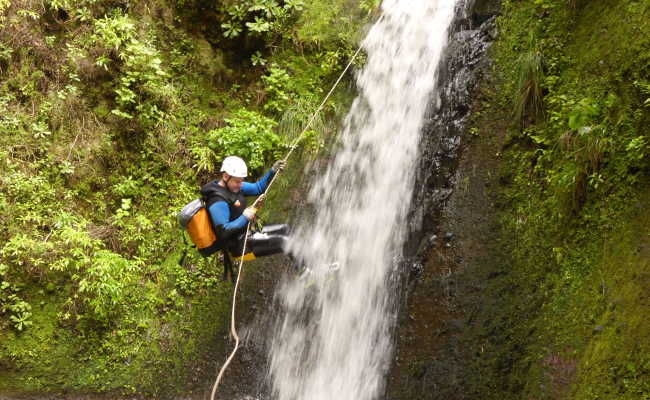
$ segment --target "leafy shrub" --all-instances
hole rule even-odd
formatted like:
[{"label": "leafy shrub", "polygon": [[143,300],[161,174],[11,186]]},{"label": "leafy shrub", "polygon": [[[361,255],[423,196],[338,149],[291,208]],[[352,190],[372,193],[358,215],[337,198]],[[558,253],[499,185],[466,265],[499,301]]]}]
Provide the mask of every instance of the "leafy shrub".
[{"label": "leafy shrub", "polygon": [[134,22],[131,17],[118,10],[111,15],[95,21],[95,31],[91,43],[102,44],[108,53],[100,54],[95,61],[96,65],[107,69],[111,59],[110,54],[114,52],[121,63],[121,75],[118,80],[118,84],[115,90],[117,107],[111,111],[115,115],[127,119],[132,119],[136,113],[140,121],[149,124],[157,122],[164,118],[164,111],[166,102],[173,98],[174,88],[166,82],[167,72],[163,69],[161,55],[154,45],[151,39],[138,37]]},{"label": "leafy shrub", "polygon": [[265,85],[265,89],[268,97],[263,109],[273,112],[282,113],[286,108],[290,100],[291,83],[292,81],[287,71],[274,64],[269,70],[268,75],[263,76],[262,79]]},{"label": "leafy shrub", "polygon": [[21,331],[32,325],[31,316],[31,305],[18,296],[19,289],[15,284],[8,282],[8,273],[9,267],[4,264],[0,264],[0,315],[8,313],[11,322],[15,329]]},{"label": "leafy shrub", "polygon": [[246,160],[250,169],[259,169],[268,164],[274,159],[278,157],[285,146],[282,140],[273,130],[278,124],[273,120],[253,111],[238,109],[231,118],[224,119],[228,126],[213,130],[208,133],[209,147],[216,153],[218,161],[229,155],[237,155]]},{"label": "leafy shrub", "polygon": [[251,56],[251,64],[254,66],[265,66],[267,62],[267,61],[262,55],[259,50]]},{"label": "leafy shrub", "polygon": [[31,311],[31,305],[14,294],[13,294],[8,297],[11,302],[6,308],[12,312],[10,319],[17,330],[20,331],[32,325],[32,321],[29,319],[32,315]]},{"label": "leafy shrub", "polygon": [[378,8],[381,2],[380,0],[361,0],[359,4],[360,9],[361,9],[369,13]]},{"label": "leafy shrub", "polygon": [[568,118],[568,125],[570,129],[579,132],[589,128],[590,130],[590,125],[598,118],[601,112],[601,109],[598,103],[594,99],[588,98],[584,98],[577,103],[569,113]]},{"label": "leafy shrub", "polygon": [[100,250],[95,253],[83,279],[79,280],[79,292],[85,295],[84,301],[88,304],[93,313],[92,316],[101,322],[110,323],[128,304],[128,288],[135,280],[138,267],[137,263],[125,259],[118,254],[105,250]]},{"label": "leafy shrub", "polygon": [[124,177],[118,182],[113,185],[111,189],[114,194],[118,196],[126,198],[131,197],[141,194],[141,189],[142,183],[130,176]]},{"label": "leafy shrub", "polygon": [[234,38],[244,33],[255,35],[266,35],[281,34],[286,28],[294,12],[300,11],[304,3],[300,0],[285,0],[282,5],[277,0],[254,0],[253,2],[240,0],[232,3],[224,7],[222,11],[227,17],[225,21],[220,25],[223,30],[223,35],[227,38]]},{"label": "leafy shrub", "polygon": [[333,51],[343,48],[348,50],[356,46],[361,39],[358,27],[361,21],[367,18],[369,12],[379,2],[375,0],[366,0],[359,2],[351,3],[346,0],[304,0],[304,11],[300,13],[292,39],[298,41],[300,45],[320,50]]},{"label": "leafy shrub", "polygon": [[646,137],[642,136],[638,136],[631,139],[627,144],[625,148],[627,157],[632,161],[640,161],[644,159],[650,149],[650,146]]},{"label": "leafy shrub", "polygon": [[198,172],[213,172],[218,162],[217,155],[210,147],[204,146],[199,144],[195,146],[191,147],[190,151],[195,162],[193,168]]},{"label": "leafy shrub", "polygon": [[53,185],[48,181],[46,176],[38,174],[32,175],[17,171],[5,174],[0,180],[0,186],[6,194],[6,198],[9,207],[7,217],[16,222],[20,222],[20,224],[13,224],[8,227],[9,231],[20,230],[19,226],[23,224],[29,224],[32,226],[45,226],[50,212],[49,205],[56,200],[56,191]]},{"label": "leafy shrub", "polygon": [[[11,4],[10,0],[0,0],[0,12],[4,12]],[[1,23],[4,18],[2,19],[0,19],[0,21]]]}]

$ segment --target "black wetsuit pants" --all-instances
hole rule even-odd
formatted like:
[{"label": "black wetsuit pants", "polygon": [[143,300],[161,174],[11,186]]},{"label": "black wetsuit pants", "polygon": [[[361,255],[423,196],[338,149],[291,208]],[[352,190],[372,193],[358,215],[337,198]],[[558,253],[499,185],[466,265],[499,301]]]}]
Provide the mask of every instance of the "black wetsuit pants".
[{"label": "black wetsuit pants", "polygon": [[[287,224],[275,224],[264,226],[261,231],[249,233],[248,239],[246,241],[246,250],[244,253],[244,260],[248,260],[284,252],[289,228]],[[244,243],[244,233],[228,245],[228,250],[234,259],[238,259],[242,256]]]}]

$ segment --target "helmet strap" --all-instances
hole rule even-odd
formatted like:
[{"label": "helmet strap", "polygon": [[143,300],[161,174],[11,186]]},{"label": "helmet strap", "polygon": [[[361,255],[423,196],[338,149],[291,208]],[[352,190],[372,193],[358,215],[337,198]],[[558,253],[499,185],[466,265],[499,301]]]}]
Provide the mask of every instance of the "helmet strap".
[{"label": "helmet strap", "polygon": [[232,176],[231,177],[228,173],[228,179],[222,176],[222,181],[223,181],[225,185],[224,185],[227,190],[230,191],[230,188],[228,186],[228,182],[231,180]]}]

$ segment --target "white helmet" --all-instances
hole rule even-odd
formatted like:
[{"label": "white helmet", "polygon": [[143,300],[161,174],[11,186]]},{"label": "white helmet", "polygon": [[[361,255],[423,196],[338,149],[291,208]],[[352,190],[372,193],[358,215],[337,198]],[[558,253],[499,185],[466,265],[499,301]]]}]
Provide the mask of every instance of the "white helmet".
[{"label": "white helmet", "polygon": [[233,177],[241,178],[245,178],[247,175],[247,168],[246,164],[243,159],[236,156],[227,156],[224,160],[220,171],[228,174]]}]

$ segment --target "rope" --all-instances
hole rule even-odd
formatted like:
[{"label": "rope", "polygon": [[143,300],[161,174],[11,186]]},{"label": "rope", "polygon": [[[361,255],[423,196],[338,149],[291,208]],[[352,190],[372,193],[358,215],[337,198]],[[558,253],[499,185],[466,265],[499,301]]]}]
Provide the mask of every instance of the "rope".
[{"label": "rope", "polygon": [[243,262],[243,257],[245,253],[248,235],[250,228],[250,223],[249,223],[246,230],[242,253],[242,257],[240,260],[237,277],[233,294],[231,317],[231,324],[230,331],[235,340],[235,346],[233,350],[222,367],[217,377],[211,393],[211,400],[214,400],[216,391],[223,375],[228,366],[234,357],[238,349],[240,341],[235,324],[235,317],[236,295],[238,290]]},{"label": "rope", "polygon": [[[239,285],[244,258],[246,251],[247,240],[250,229],[250,223],[248,223],[244,239],[243,247],[237,274],[237,278],[233,294],[231,318],[231,334],[235,340],[235,347],[223,365],[214,383],[211,394],[211,400],[214,400],[216,391],[225,371],[234,357],[239,347],[240,339],[237,333],[235,321],[235,315],[236,297]],[[303,136],[308,130],[318,114],[323,108],[329,98],[333,93],[335,89],[351,66],[362,49],[361,45],[351,58],[349,62],[336,81],[319,106],[308,121],[303,130],[293,142],[287,154],[282,160],[286,162],[296,148]],[[265,198],[266,194],[282,171],[278,170],[274,175],[262,195],[257,198],[253,204],[253,208],[260,201]]]},{"label": "rope", "polygon": [[[351,58],[349,62],[327,94],[319,106],[308,121],[302,131],[294,141],[290,147],[290,149],[286,155],[282,160],[286,162],[297,147],[297,145],[304,135],[308,130],[318,114],[323,108],[329,98],[333,93],[335,89],[342,79],[345,74],[351,66],[362,49],[361,45]],[[275,179],[279,176],[281,171],[278,171],[274,176],[262,195],[256,199],[252,206],[254,206],[262,199],[263,199],[275,181]]]}]

